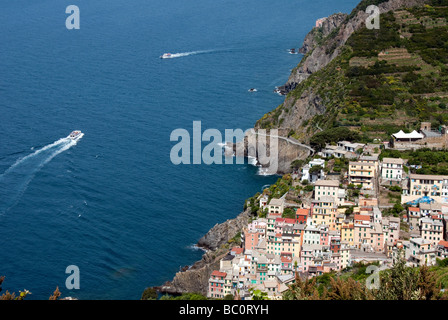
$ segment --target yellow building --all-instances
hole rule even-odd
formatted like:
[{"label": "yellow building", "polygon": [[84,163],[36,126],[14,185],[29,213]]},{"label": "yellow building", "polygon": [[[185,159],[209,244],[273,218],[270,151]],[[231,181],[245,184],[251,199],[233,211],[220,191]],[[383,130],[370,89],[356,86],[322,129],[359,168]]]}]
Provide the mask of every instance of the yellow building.
[{"label": "yellow building", "polygon": [[354,226],[353,222],[343,222],[341,228],[341,243],[343,242],[350,246],[353,246],[354,244]]},{"label": "yellow building", "polygon": [[338,213],[336,204],[334,198],[327,196],[322,196],[320,200],[312,200],[311,211],[311,218],[310,216],[311,225],[317,227],[321,225],[325,225],[329,226],[329,230],[337,230],[336,223],[336,217]]},{"label": "yellow building", "polygon": [[354,162],[350,161],[349,164],[348,176],[349,178],[349,183],[356,185],[361,185],[362,188],[368,190],[373,190],[374,186],[374,181],[376,172],[374,164],[368,163],[358,162]]}]

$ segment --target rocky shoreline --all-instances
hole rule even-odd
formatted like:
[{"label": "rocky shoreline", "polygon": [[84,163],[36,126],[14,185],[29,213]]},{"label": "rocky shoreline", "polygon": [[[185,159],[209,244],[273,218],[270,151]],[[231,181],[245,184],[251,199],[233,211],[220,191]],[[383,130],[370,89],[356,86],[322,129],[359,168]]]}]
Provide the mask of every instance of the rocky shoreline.
[{"label": "rocky shoreline", "polygon": [[220,261],[228,252],[229,248],[225,245],[240,232],[244,226],[248,224],[251,214],[249,210],[245,210],[235,218],[216,225],[207,232],[197,243],[197,247],[206,250],[201,259],[191,266],[186,266],[174,276],[173,280],[165,282],[161,287],[154,287],[159,293],[175,295],[194,292],[207,295],[208,281],[213,270],[218,270],[220,265]]}]

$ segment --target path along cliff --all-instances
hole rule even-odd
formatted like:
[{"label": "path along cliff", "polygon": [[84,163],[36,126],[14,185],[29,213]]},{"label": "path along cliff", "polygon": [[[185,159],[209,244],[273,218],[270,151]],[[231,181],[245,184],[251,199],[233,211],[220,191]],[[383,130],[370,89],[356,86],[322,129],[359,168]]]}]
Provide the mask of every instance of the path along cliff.
[{"label": "path along cliff", "polygon": [[[305,159],[315,151],[306,145],[310,138],[316,130],[323,130],[317,125],[313,127],[306,124],[314,115],[323,115],[326,111],[325,97],[320,96],[311,86],[305,87],[301,92],[301,96],[287,95],[293,89],[305,82],[310,75],[324,68],[340,54],[341,49],[352,34],[364,26],[369,14],[365,10],[371,4],[377,5],[382,13],[427,3],[427,0],[363,0],[349,15],[340,13],[330,16],[325,20],[320,28],[314,28],[306,37],[300,52],[306,55],[292,72],[286,84],[281,88],[281,92],[286,96],[283,104],[256,122],[254,129],[275,129],[279,131],[271,136],[278,138],[278,160],[275,173],[287,173],[291,171],[290,164],[297,159]],[[248,223],[251,216],[247,210],[239,214],[236,218],[214,226],[206,235],[199,240],[198,246],[207,250],[202,259],[182,272],[178,272],[172,281],[167,282],[157,289],[164,293],[179,294],[189,292],[207,293],[208,281],[212,271],[219,269],[220,259],[228,253],[228,242]],[[244,140],[244,150],[245,156],[255,153],[248,146],[254,145],[251,140],[259,138],[262,134],[249,133]],[[266,139],[265,146],[269,147],[270,139]],[[233,144],[232,151],[237,150],[237,144]],[[269,130],[264,138],[271,137]],[[257,159],[260,155],[255,152]]]}]

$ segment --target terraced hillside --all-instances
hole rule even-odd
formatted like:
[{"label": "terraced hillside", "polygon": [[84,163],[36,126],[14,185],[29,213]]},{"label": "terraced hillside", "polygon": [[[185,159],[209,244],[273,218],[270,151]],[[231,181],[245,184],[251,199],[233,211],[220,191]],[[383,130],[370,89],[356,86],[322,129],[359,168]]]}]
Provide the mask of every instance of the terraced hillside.
[{"label": "terraced hillside", "polygon": [[[323,42],[327,42],[326,53],[331,55],[331,50],[338,50],[338,55],[324,67],[310,74],[287,94],[284,103],[258,121],[255,127],[268,128],[279,128],[301,142],[309,142],[314,134],[337,127],[344,127],[358,133],[359,137],[366,142],[376,139],[388,139],[391,133],[401,130],[407,132],[418,129],[421,121],[430,121],[435,128],[448,122],[448,0],[433,0],[411,8],[406,7],[381,13],[380,30],[369,30],[364,25],[352,33],[340,48],[335,45],[329,45],[354,14],[347,17],[345,23],[334,30]],[[364,8],[370,1],[362,1]],[[304,59],[314,51],[310,51]]]}]

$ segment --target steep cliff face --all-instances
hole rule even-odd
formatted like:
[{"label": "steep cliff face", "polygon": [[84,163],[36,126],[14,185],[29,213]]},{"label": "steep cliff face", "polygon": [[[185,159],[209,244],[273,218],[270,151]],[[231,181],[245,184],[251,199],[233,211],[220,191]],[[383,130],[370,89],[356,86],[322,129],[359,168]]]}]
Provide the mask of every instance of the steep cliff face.
[{"label": "steep cliff face", "polygon": [[[291,173],[291,169],[290,165],[293,160],[305,158],[314,152],[306,147],[300,145],[300,142],[291,137],[288,137],[288,131],[279,129],[277,132],[260,130],[249,132],[247,133],[244,141],[230,145],[236,155],[239,149],[244,151],[244,156],[256,157],[257,161],[257,165],[262,167],[262,173],[267,175]],[[276,143],[276,147],[272,146]]]},{"label": "steep cliff face", "polygon": [[211,229],[199,240],[197,246],[208,250],[203,256],[201,260],[197,262],[190,268],[177,273],[172,281],[167,282],[157,289],[161,292],[172,294],[179,294],[191,292],[195,292],[207,295],[208,281],[212,272],[220,269],[220,260],[228,253],[228,249],[225,245],[229,240],[233,238],[241,231],[243,227],[247,225],[251,216],[250,211],[246,210],[233,219],[228,220],[220,224],[217,224]]},{"label": "steep cliff face", "polygon": [[319,28],[315,27],[309,32],[305,38],[301,48],[299,50],[300,53],[305,54],[309,53],[317,46],[322,44],[323,40],[327,37],[336,29],[347,19],[348,15],[343,13],[338,13],[330,16],[324,20]]},{"label": "steep cliff face", "polygon": [[323,23],[322,28],[323,38],[321,32],[317,32],[317,28],[315,28],[308,34],[300,51],[307,54],[299,64],[297,68],[293,70],[287,82],[286,86],[291,88],[302,82],[311,74],[320,70],[327,65],[336,57],[340,54],[340,49],[346,42],[353,32],[365,25],[365,21],[371,15],[365,12],[365,10],[369,4],[378,4],[381,14],[393,10],[425,4],[427,0],[390,0],[386,2],[381,0],[371,1],[364,0],[355,8],[350,16],[342,14],[336,14],[331,16]]},{"label": "steep cliff face", "polygon": [[[285,86],[280,88],[282,93],[286,95],[284,102],[277,108],[264,116],[256,123],[255,128],[271,129],[275,128],[287,133],[299,141],[307,143],[314,134],[325,129],[320,127],[318,121],[310,121],[316,119],[316,115],[327,119],[327,123],[335,121],[336,117],[334,105],[341,101],[347,87],[345,73],[340,70],[340,66],[331,63],[340,58],[348,39],[358,30],[364,27],[370,13],[366,13],[366,9],[371,3],[378,6],[381,14],[399,9],[420,6],[428,2],[427,0],[363,0],[353,11],[350,15],[340,13],[328,17],[323,23],[321,28],[315,28],[307,35],[300,51],[306,55],[292,72]],[[291,145],[283,144],[279,150],[280,154],[288,153],[292,156],[284,157],[279,163],[279,168],[287,169],[290,163],[295,160],[290,151]],[[321,73],[320,84],[324,78],[328,85],[325,89],[314,79],[310,82],[310,76]],[[297,157],[302,159],[308,155],[303,152]],[[327,74],[331,75],[332,79],[325,78]],[[328,88],[332,91],[332,95],[328,95]],[[279,174],[286,171],[279,170]],[[328,111],[332,105],[331,112]],[[296,146],[292,148],[300,148]]]},{"label": "steep cliff face", "polygon": [[237,234],[245,225],[246,227],[251,216],[250,212],[247,210],[238,215],[235,219],[228,220],[220,224],[216,224],[213,228],[209,230],[207,234],[205,235],[199,240],[197,246],[209,250],[217,250],[221,245],[225,244]]},{"label": "steep cliff face", "polygon": [[199,293],[203,295],[207,295],[208,281],[212,272],[215,270],[219,270],[220,264],[220,260],[228,253],[222,253],[218,255],[214,252],[208,252],[203,255],[201,260],[197,262],[188,270],[177,273],[171,282],[167,282],[157,290],[163,293],[173,294],[194,293]]}]

